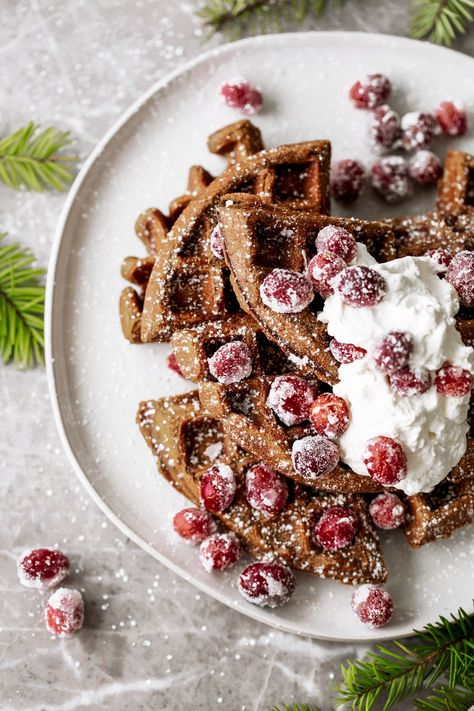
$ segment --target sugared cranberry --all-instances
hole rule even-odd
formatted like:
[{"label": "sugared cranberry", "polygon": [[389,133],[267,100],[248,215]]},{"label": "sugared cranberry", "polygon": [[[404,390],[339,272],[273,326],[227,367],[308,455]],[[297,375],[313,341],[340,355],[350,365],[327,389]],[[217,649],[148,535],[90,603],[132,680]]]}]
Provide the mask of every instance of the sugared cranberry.
[{"label": "sugared cranberry", "polygon": [[440,249],[436,249],[430,250],[425,255],[430,257],[432,263],[435,268],[437,273],[441,274],[446,272],[453,258],[452,254],[449,250],[438,248]]},{"label": "sugared cranberry", "polygon": [[465,250],[460,252],[454,256],[448,268],[446,275],[446,280],[457,290],[460,303],[469,308],[474,308],[474,251],[469,251]]},{"label": "sugared cranberry", "polygon": [[411,335],[405,332],[393,331],[388,333],[377,345],[374,350],[373,358],[375,363],[379,370],[386,374],[393,373],[403,368],[408,364],[409,358],[412,348],[412,339]]},{"label": "sugared cranberry", "polygon": [[344,228],[333,225],[328,225],[320,230],[316,239],[316,247],[318,252],[331,252],[339,257],[348,264],[355,258],[357,251],[357,244],[353,235]]},{"label": "sugared cranberry", "polygon": [[225,511],[230,505],[234,498],[236,490],[236,481],[234,473],[228,465],[222,464],[216,464],[209,469],[203,476],[200,483],[200,490],[202,502],[207,510],[215,513]]},{"label": "sugared cranberry", "polygon": [[385,76],[381,74],[373,74],[367,76],[364,80],[355,82],[350,91],[349,96],[356,108],[365,109],[372,109],[386,102],[391,92],[391,84],[389,79]]},{"label": "sugared cranberry", "polygon": [[325,298],[329,297],[334,291],[332,284],[333,279],[347,266],[345,261],[340,257],[330,252],[321,252],[314,256],[310,261],[308,267],[308,274],[318,293]]},{"label": "sugared cranberry", "polygon": [[407,462],[405,454],[400,444],[391,438],[384,436],[379,436],[371,439],[366,443],[363,458],[367,470],[372,479],[384,485],[392,485],[404,479],[407,475]]},{"label": "sugared cranberry", "polygon": [[390,620],[393,614],[393,600],[390,594],[384,587],[371,584],[365,584],[357,588],[352,595],[352,609],[362,623],[366,624],[369,628],[374,629],[385,626]]},{"label": "sugared cranberry", "polygon": [[416,182],[423,185],[430,185],[436,183],[442,172],[442,166],[440,160],[434,153],[428,150],[419,150],[409,160],[408,168],[410,177]]},{"label": "sugared cranberry", "polygon": [[206,510],[190,507],[181,510],[173,517],[173,526],[176,533],[181,537],[194,543],[200,542],[212,534],[216,529],[215,523],[210,514]]},{"label": "sugared cranberry", "polygon": [[317,433],[331,439],[335,439],[341,436],[347,428],[349,423],[349,410],[346,401],[342,398],[331,393],[323,393],[315,400],[311,406],[309,414],[310,420]]},{"label": "sugared cranberry", "polygon": [[252,372],[252,355],[247,345],[241,341],[233,341],[222,345],[208,360],[209,370],[218,382],[226,385],[238,382],[250,376]]},{"label": "sugared cranberry", "polygon": [[400,119],[397,113],[388,105],[381,105],[375,109],[369,131],[373,142],[376,147],[383,150],[393,148],[400,138],[401,132]]},{"label": "sugared cranberry", "polygon": [[253,85],[243,80],[238,80],[223,84],[220,90],[221,95],[226,105],[231,108],[235,109],[246,115],[253,115],[259,112],[263,104],[263,97],[261,92]]},{"label": "sugared cranberry", "polygon": [[213,229],[210,236],[210,249],[213,255],[219,259],[223,259],[224,257],[223,249],[222,232],[218,222]]},{"label": "sugared cranberry", "polygon": [[358,519],[355,513],[349,508],[340,506],[335,506],[326,510],[319,519],[314,530],[314,537],[316,541],[324,550],[331,551],[336,551],[349,545],[356,535],[358,527]]},{"label": "sugared cranberry", "polygon": [[47,629],[53,634],[59,637],[64,638],[70,637],[82,627],[84,619],[84,604],[81,594],[78,590],[65,588],[58,588],[49,598],[45,610],[45,619]]},{"label": "sugared cranberry", "polygon": [[436,117],[443,132],[447,135],[452,137],[461,136],[465,134],[467,130],[467,114],[463,106],[450,101],[445,101],[441,103],[436,112]]},{"label": "sugared cranberry", "polygon": [[469,371],[452,365],[447,364],[437,371],[434,382],[437,392],[445,396],[461,397],[469,394],[473,387],[473,377]]},{"label": "sugared cranberry", "polygon": [[337,361],[342,364],[347,364],[362,358],[367,354],[367,350],[349,343],[342,343],[333,338],[329,345],[330,352]]},{"label": "sugared cranberry", "polygon": [[216,533],[207,538],[201,543],[199,553],[200,562],[208,572],[215,570],[224,570],[233,566],[239,558],[241,553],[240,545],[238,540],[232,533]]},{"label": "sugared cranberry", "polygon": [[404,506],[401,500],[396,494],[388,493],[383,493],[375,497],[370,504],[369,509],[370,514],[376,526],[382,529],[389,530],[398,528],[404,522],[405,512]]},{"label": "sugared cranberry", "polygon": [[410,195],[411,189],[407,163],[401,156],[388,156],[381,159],[374,163],[371,170],[371,180],[373,186],[388,203],[395,203],[401,201]]},{"label": "sugared cranberry", "polygon": [[174,353],[170,353],[167,357],[167,368],[179,376],[183,378],[184,378],[184,376],[181,370],[177,361],[176,355]]},{"label": "sugared cranberry", "polygon": [[39,548],[22,553],[17,562],[17,571],[20,583],[27,588],[34,588],[43,591],[56,587],[66,576],[70,567],[69,559],[60,551],[55,549]]},{"label": "sugared cranberry", "polygon": [[239,591],[246,600],[261,607],[267,606],[273,608],[287,603],[293,594],[296,584],[295,579],[290,569],[279,563],[270,563],[256,562],[246,567],[242,572],[239,579]]},{"label": "sugared cranberry", "polygon": [[361,194],[365,186],[367,175],[365,167],[361,162],[351,159],[342,159],[333,166],[331,173],[331,190],[333,198],[341,203],[348,204],[355,202]]},{"label": "sugared cranberry", "polygon": [[316,388],[314,385],[303,378],[295,375],[283,375],[276,377],[273,381],[268,395],[267,404],[283,423],[289,427],[303,422],[308,419],[309,413],[309,409],[316,396]]},{"label": "sugared cranberry", "polygon": [[406,367],[389,374],[389,381],[392,390],[399,395],[405,397],[410,397],[424,393],[431,387],[431,376],[428,370],[424,369],[414,369]]},{"label": "sugared cranberry", "polygon": [[382,276],[375,270],[370,267],[360,265],[348,267],[341,272],[336,278],[334,282],[334,286],[346,304],[356,307],[370,307],[375,305],[382,300],[386,292],[386,283]]},{"label": "sugared cranberry", "polygon": [[429,148],[432,142],[434,136],[439,130],[437,121],[432,114],[425,112],[411,112],[404,115],[401,120],[402,136],[402,143],[405,150],[410,151]]},{"label": "sugared cranberry", "polygon": [[255,510],[272,515],[276,515],[286,505],[288,497],[288,488],[285,480],[274,470],[262,462],[254,465],[246,472],[245,483],[245,493],[247,501]]},{"label": "sugared cranberry", "polygon": [[295,441],[292,446],[292,460],[295,471],[310,482],[317,480],[318,477],[329,473],[337,466],[339,459],[339,449],[335,443],[320,435],[307,436]]},{"label": "sugared cranberry", "polygon": [[310,304],[314,297],[313,289],[311,283],[304,275],[297,272],[284,269],[275,269],[265,277],[260,287],[260,293],[263,303],[277,313],[297,313],[302,311]]}]

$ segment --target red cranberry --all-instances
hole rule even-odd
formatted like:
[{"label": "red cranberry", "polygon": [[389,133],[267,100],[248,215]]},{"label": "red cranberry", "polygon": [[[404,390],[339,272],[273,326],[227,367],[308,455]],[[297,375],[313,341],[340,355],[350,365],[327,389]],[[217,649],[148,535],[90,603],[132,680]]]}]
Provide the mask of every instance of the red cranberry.
[{"label": "red cranberry", "polygon": [[333,338],[330,343],[329,348],[332,355],[339,363],[344,364],[352,363],[354,361],[363,358],[367,354],[367,350],[349,343],[342,343]]},{"label": "red cranberry", "polygon": [[314,537],[316,541],[324,550],[331,551],[336,551],[349,545],[356,535],[358,528],[358,519],[355,513],[349,508],[340,506],[335,506],[326,510],[319,519],[314,530]]},{"label": "red cranberry", "polygon": [[170,353],[167,357],[167,368],[179,376],[183,378],[184,378],[184,376],[177,361],[176,355],[174,353]]},{"label": "red cranberry", "polygon": [[181,510],[173,517],[173,526],[176,533],[181,537],[194,543],[201,542],[216,530],[216,526],[214,521],[211,516],[207,511],[193,507],[189,507]]},{"label": "red cranberry", "polygon": [[241,341],[233,341],[222,345],[208,360],[209,370],[211,374],[219,382],[226,385],[238,382],[250,376],[252,372],[252,355],[247,345]]},{"label": "red cranberry", "polygon": [[381,159],[373,164],[371,171],[371,178],[373,186],[388,203],[393,203],[400,202],[411,194],[411,188],[408,171],[408,167],[406,162],[401,156],[388,156]]},{"label": "red cranberry", "polygon": [[333,166],[331,174],[331,191],[334,198],[339,202],[349,204],[355,202],[361,194],[365,186],[367,174],[364,166],[360,161],[349,159],[345,159],[338,162]]},{"label": "red cranberry", "polygon": [[273,381],[268,395],[267,404],[283,423],[289,427],[303,422],[308,419],[309,413],[309,409],[316,396],[316,388],[314,385],[303,378],[295,375],[283,375],[276,377]]},{"label": "red cranberry", "polygon": [[374,350],[373,359],[379,370],[387,374],[392,373],[403,368],[407,365],[412,348],[412,339],[411,335],[405,332],[392,331],[387,334],[378,344]]},{"label": "red cranberry", "polygon": [[436,112],[436,117],[442,130],[446,135],[454,137],[464,135],[467,130],[467,114],[463,106],[450,101],[443,101],[440,105]]},{"label": "red cranberry", "polygon": [[274,470],[261,462],[254,465],[247,471],[245,481],[245,493],[247,501],[255,510],[272,515],[277,515],[287,503],[288,495],[288,489],[286,481]]},{"label": "red cranberry", "polygon": [[379,528],[387,530],[395,529],[402,525],[404,521],[405,513],[403,502],[396,494],[388,493],[383,493],[375,497],[370,504],[369,511],[374,522]]},{"label": "red cranberry", "polygon": [[367,76],[364,80],[355,82],[350,91],[349,96],[356,108],[363,109],[373,109],[382,104],[387,100],[391,92],[391,84],[389,79],[385,76],[381,74],[373,74]]},{"label": "red cranberry", "polygon": [[308,268],[308,274],[318,293],[325,299],[335,292],[331,283],[334,278],[347,266],[345,261],[340,257],[330,252],[323,252],[314,256],[309,263]]},{"label": "red cranberry", "polygon": [[431,376],[428,370],[422,369],[412,369],[408,367],[399,370],[389,375],[390,386],[394,392],[403,397],[411,397],[426,392],[431,386]]},{"label": "red cranberry", "polygon": [[449,250],[438,248],[440,249],[436,249],[430,250],[426,253],[426,256],[429,256],[434,267],[436,271],[440,274],[446,272],[453,258],[453,256]]},{"label": "red cranberry", "polygon": [[239,558],[241,554],[240,544],[237,538],[231,533],[217,533],[212,535],[203,541],[200,546],[199,555],[200,561],[206,571],[210,572],[214,570],[224,570],[233,566]]},{"label": "red cranberry", "polygon": [[217,223],[213,229],[210,236],[210,249],[213,255],[219,259],[224,259],[222,233],[219,223]]},{"label": "red cranberry", "polygon": [[363,458],[368,472],[372,479],[384,485],[392,485],[404,479],[407,475],[407,462],[405,454],[400,444],[391,438],[384,436],[380,436],[370,439],[366,444]]},{"label": "red cranberry", "polygon": [[397,113],[388,105],[383,105],[376,108],[373,114],[373,118],[370,128],[370,134],[375,146],[381,149],[391,149],[400,138],[401,132],[400,119]]},{"label": "red cranberry", "polygon": [[454,256],[448,268],[446,275],[446,280],[457,290],[460,303],[469,308],[474,308],[474,251],[469,251],[465,250],[460,252]]},{"label": "red cranberry", "polygon": [[346,401],[342,398],[331,393],[324,393],[315,400],[311,406],[309,414],[310,420],[317,433],[331,439],[335,439],[341,436],[347,428],[349,423],[349,410]]},{"label": "red cranberry", "polygon": [[402,143],[405,150],[410,151],[421,149],[429,148],[435,135],[439,129],[437,122],[433,115],[425,112],[411,112],[404,115],[401,120],[402,134]]},{"label": "red cranberry", "polygon": [[34,588],[43,591],[56,587],[66,576],[70,567],[69,559],[60,551],[55,549],[39,548],[22,553],[17,562],[17,570],[20,583],[27,588]]},{"label": "red cranberry", "polygon": [[437,371],[434,382],[437,392],[445,396],[449,396],[458,397],[468,395],[471,391],[473,387],[473,377],[469,371],[446,363],[442,368]]},{"label": "red cranberry", "polygon": [[63,588],[59,588],[49,597],[45,611],[46,628],[52,633],[62,638],[70,637],[82,627],[84,618],[84,603],[80,592],[74,589]]},{"label": "red cranberry", "polygon": [[260,293],[263,303],[277,313],[297,313],[302,311],[310,304],[314,297],[313,289],[310,282],[303,274],[285,269],[275,269],[265,277],[260,287]]},{"label": "red cranberry", "polygon": [[200,490],[202,502],[207,510],[215,513],[225,511],[230,505],[234,498],[236,490],[236,481],[234,473],[228,465],[224,464],[216,464],[209,469],[203,476],[200,483]]},{"label": "red cranberry", "polygon": [[365,584],[357,588],[352,595],[352,609],[362,623],[366,624],[369,628],[374,629],[385,626],[390,620],[393,614],[393,600],[389,592],[382,586],[378,586],[371,584]]},{"label": "red cranberry", "polygon": [[320,435],[307,436],[295,441],[292,446],[292,460],[295,471],[310,482],[315,480],[320,476],[327,474],[333,470],[337,465],[339,460],[339,449],[335,443]]},{"label": "red cranberry", "polygon": [[328,225],[320,230],[316,239],[316,247],[318,252],[331,252],[339,257],[348,264],[355,258],[357,251],[357,244],[353,235],[343,228],[333,225]]},{"label": "red cranberry", "polygon": [[239,591],[246,600],[261,607],[267,606],[273,608],[287,603],[293,594],[296,584],[292,571],[281,563],[270,563],[256,562],[248,566],[242,571],[239,581]]},{"label": "red cranberry", "polygon": [[356,307],[367,307],[374,306],[382,300],[386,291],[386,283],[382,276],[375,270],[366,266],[361,265],[359,266],[352,266],[345,269],[336,277],[334,285],[337,290],[346,304]]},{"label": "red cranberry", "polygon": [[263,98],[262,94],[256,87],[245,81],[240,80],[232,82],[229,82],[222,85],[220,92],[227,106],[237,110],[246,115],[253,115],[259,112],[263,104]]},{"label": "red cranberry", "polygon": [[410,158],[408,167],[410,177],[416,182],[425,185],[435,184],[442,173],[442,166],[438,157],[432,152],[428,150],[419,150]]}]

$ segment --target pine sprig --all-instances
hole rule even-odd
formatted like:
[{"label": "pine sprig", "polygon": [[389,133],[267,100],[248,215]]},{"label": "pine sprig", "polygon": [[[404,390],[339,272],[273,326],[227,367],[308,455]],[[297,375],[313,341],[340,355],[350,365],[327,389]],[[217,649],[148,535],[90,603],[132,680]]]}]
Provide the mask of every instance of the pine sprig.
[{"label": "pine sprig", "polygon": [[62,132],[55,128],[51,127],[39,132],[39,127],[31,121],[29,124],[10,135],[0,140],[0,180],[9,187],[15,189],[24,188],[28,190],[41,191],[47,188],[63,191],[72,181],[74,177],[74,169],[79,157],[75,155],[67,154],[62,151],[73,142],[68,132]]},{"label": "pine sprig", "polygon": [[426,38],[435,43],[450,46],[458,35],[466,32],[467,25],[473,21],[474,0],[414,0],[411,27],[411,33],[414,38]]},{"label": "pine sprig", "polygon": [[3,233],[0,237],[0,356],[5,363],[13,361],[18,368],[29,368],[35,364],[44,362],[44,315],[45,287],[40,283],[40,279],[45,273],[43,269],[32,267],[35,259],[31,252],[17,244],[9,245],[2,244],[6,236]]}]

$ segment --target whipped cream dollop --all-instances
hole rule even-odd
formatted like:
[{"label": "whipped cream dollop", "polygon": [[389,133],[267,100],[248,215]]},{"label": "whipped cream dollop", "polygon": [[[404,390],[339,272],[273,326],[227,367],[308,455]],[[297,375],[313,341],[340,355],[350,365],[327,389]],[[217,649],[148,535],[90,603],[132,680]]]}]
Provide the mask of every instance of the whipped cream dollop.
[{"label": "whipped cream dollop", "polygon": [[459,308],[457,293],[450,284],[438,276],[429,257],[405,257],[379,265],[359,243],[355,263],[372,267],[384,278],[387,287],[385,297],[373,307],[354,307],[345,303],[337,291],[327,298],[319,319],[327,325],[328,333],[339,341],[364,348],[367,352],[366,357],[339,367],[339,383],[334,386],[334,393],[349,402],[351,414],[349,427],[339,440],[341,458],[356,474],[369,475],[362,457],[367,440],[381,435],[393,438],[402,446],[407,459],[408,476],[394,486],[409,495],[432,490],[460,460],[466,449],[467,419],[470,395],[454,397],[439,394],[433,384],[426,392],[404,397],[393,391],[386,376],[375,365],[372,355],[376,346],[389,331],[404,331],[412,337],[413,343],[409,366],[413,369],[428,369],[432,375],[447,362],[474,373],[474,349],[463,345],[454,317]]}]

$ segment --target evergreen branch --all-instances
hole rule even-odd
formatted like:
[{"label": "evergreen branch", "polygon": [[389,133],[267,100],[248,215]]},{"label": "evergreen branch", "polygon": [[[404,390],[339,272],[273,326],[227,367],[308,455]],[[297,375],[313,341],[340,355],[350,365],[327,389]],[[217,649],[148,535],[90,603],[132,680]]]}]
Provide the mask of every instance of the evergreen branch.
[{"label": "evergreen branch", "polygon": [[51,127],[39,132],[39,128],[31,121],[29,124],[10,135],[0,140],[0,180],[10,188],[17,189],[24,188],[28,190],[41,191],[48,187],[62,192],[73,180],[75,166],[78,160],[78,156],[65,154],[63,150],[73,142],[68,132],[63,132]]},{"label": "evergreen branch", "polygon": [[466,32],[468,24],[474,21],[472,10],[474,9],[474,0],[414,0],[411,27],[411,35],[415,38],[426,38],[435,43],[450,46],[458,35]]},{"label": "evergreen branch", "polygon": [[5,364],[13,360],[18,368],[29,368],[35,364],[44,362],[44,312],[45,288],[39,281],[46,271],[31,266],[35,260],[31,252],[17,244],[4,245],[3,241],[6,235],[2,234],[0,238],[0,356]]}]

